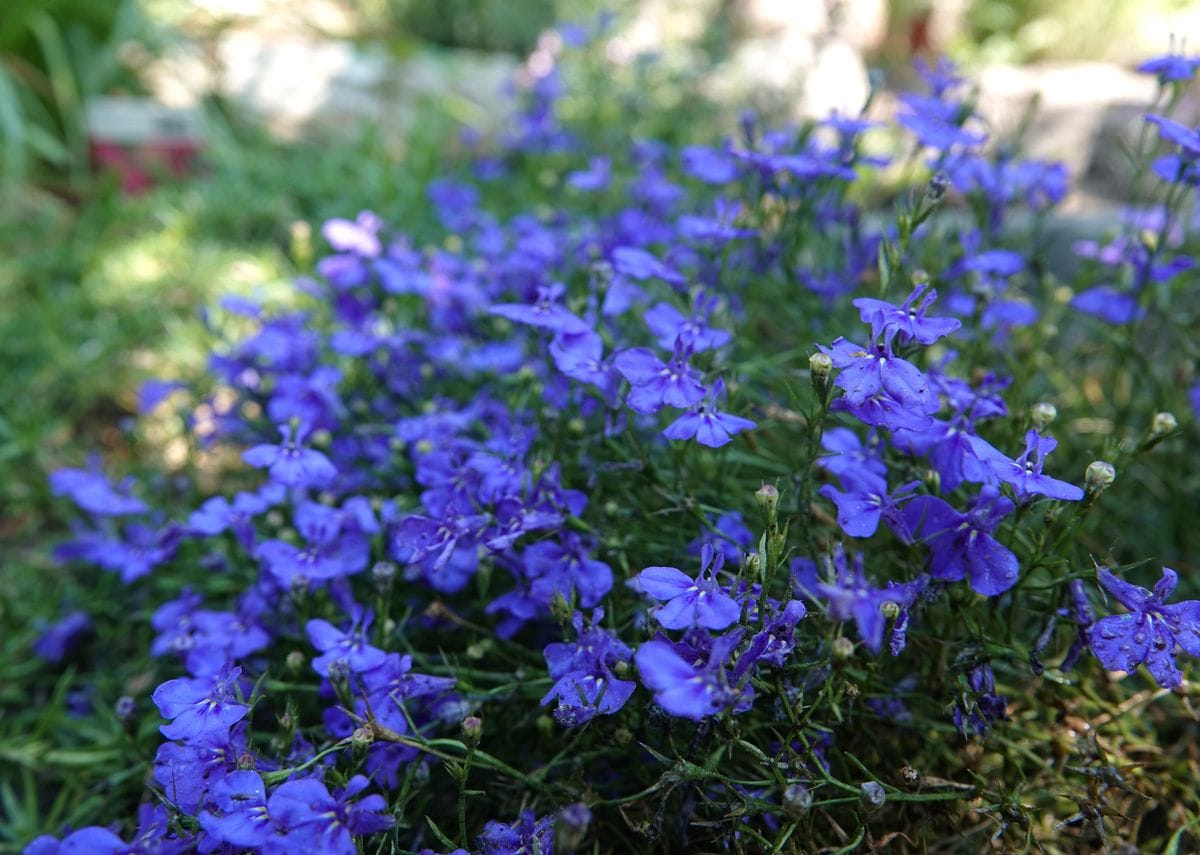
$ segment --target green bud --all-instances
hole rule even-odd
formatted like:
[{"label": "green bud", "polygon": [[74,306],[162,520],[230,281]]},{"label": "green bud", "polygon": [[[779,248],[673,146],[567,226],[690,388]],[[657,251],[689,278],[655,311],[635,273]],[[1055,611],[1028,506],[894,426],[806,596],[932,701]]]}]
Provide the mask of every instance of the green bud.
[{"label": "green bud", "polygon": [[478,716],[472,715],[463,719],[461,726],[462,735],[465,742],[470,746],[478,744],[483,732],[483,720]]},{"label": "green bud", "polygon": [[1054,421],[1057,416],[1057,408],[1051,403],[1043,401],[1033,405],[1030,410],[1030,416],[1032,424],[1039,432],[1043,431]]},{"label": "green bud", "polygon": [[763,484],[755,493],[756,500],[768,527],[773,528],[776,524],[779,499],[779,491],[775,486],[768,484]]},{"label": "green bud", "polygon": [[854,656],[854,642],[843,636],[833,640],[831,653],[833,662],[838,665],[848,662]]},{"label": "green bud", "polygon": [[823,352],[818,352],[811,355],[809,359],[809,364],[812,381],[819,394],[824,397],[824,390],[827,390],[827,382],[833,367],[831,358]]},{"label": "green bud", "polygon": [[285,663],[288,670],[292,672],[300,672],[304,667],[306,659],[305,654],[299,650],[294,650],[286,655]]},{"label": "green bud", "polygon": [[1157,439],[1178,429],[1178,422],[1175,416],[1169,412],[1159,412],[1154,415],[1151,422],[1150,435],[1151,439]]},{"label": "green bud", "polygon": [[351,743],[354,748],[362,749],[372,744],[375,740],[375,735],[372,729],[364,726],[356,728],[352,734],[351,739]]},{"label": "green bud", "polygon": [[1088,494],[1093,496],[1098,495],[1112,485],[1116,477],[1116,471],[1113,465],[1105,461],[1096,460],[1087,467],[1085,474],[1085,487]]},{"label": "green bud", "polygon": [[891,620],[897,618],[899,615],[901,610],[899,604],[893,601],[885,601],[880,607],[881,612],[885,618]]}]

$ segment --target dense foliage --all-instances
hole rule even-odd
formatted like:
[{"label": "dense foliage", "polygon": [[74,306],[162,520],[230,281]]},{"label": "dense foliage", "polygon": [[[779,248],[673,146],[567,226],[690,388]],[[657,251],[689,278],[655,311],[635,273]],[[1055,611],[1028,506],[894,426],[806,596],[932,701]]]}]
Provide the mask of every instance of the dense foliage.
[{"label": "dense foliage", "polygon": [[[92,692],[25,701],[71,709],[62,733],[33,732],[89,775],[89,753],[71,744],[109,734],[123,774],[95,780],[88,816],[77,816],[34,771],[0,790],[7,811],[28,800],[46,824],[26,852],[378,852],[947,851],[1016,848],[1182,851],[1195,844],[1195,723],[1186,676],[1200,648],[1200,607],[1190,563],[1196,537],[1173,510],[1194,494],[1194,429],[1197,308],[1186,250],[1200,174],[1200,134],[1168,118],[1200,61],[1173,55],[1145,66],[1162,84],[1140,140],[1157,192],[1112,234],[1074,246],[1077,263],[1051,263],[1053,208],[1069,190],[1065,170],[989,140],[966,83],[947,62],[919,67],[927,89],[903,96],[896,122],[909,155],[888,159],[865,142],[887,131],[857,116],[775,131],[747,114],[735,139],[679,148],[647,138],[603,148],[560,117],[564,55],[595,35],[575,27],[540,43],[511,132],[426,188],[443,235],[428,246],[370,211],[323,224],[328,253],[285,306],[229,296],[207,318],[225,340],[196,382],[149,381],[141,391],[146,418],[181,417],[193,445],[184,477],[124,481],[97,463],[54,473],[51,488],[79,508],[79,525],[56,556],[94,581],[96,602],[74,602],[32,642],[38,668],[94,671]],[[112,685],[113,652],[87,642],[105,620],[142,644],[136,679]],[[532,181],[556,188],[552,205],[510,212]],[[902,185],[885,217],[863,204],[897,177]]]}]

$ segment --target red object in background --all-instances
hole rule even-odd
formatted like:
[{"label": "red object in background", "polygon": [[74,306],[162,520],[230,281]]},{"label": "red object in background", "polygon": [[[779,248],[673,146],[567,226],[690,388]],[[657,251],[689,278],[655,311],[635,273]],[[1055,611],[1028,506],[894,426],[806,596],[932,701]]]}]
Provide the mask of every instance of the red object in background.
[{"label": "red object in background", "polygon": [[117,174],[123,192],[133,195],[150,190],[163,176],[180,177],[195,172],[204,143],[198,111],[172,108],[148,98],[106,97],[92,100],[87,104],[87,125],[90,154],[96,171],[108,170]]}]

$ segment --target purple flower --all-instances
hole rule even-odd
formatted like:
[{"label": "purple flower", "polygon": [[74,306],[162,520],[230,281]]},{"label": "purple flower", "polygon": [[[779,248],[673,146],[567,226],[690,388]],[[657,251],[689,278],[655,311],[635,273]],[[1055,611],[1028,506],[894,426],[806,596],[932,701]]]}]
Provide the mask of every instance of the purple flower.
[{"label": "purple flower", "polygon": [[732,436],[744,430],[752,430],[757,426],[754,421],[716,410],[717,400],[724,394],[724,380],[719,378],[710,389],[708,395],[665,428],[662,433],[666,438],[674,440],[686,440],[695,437],[699,444],[712,448],[717,448],[728,444],[731,440]]},{"label": "purple flower", "polygon": [[1052,478],[1042,473],[1045,456],[1056,448],[1058,442],[1051,437],[1041,437],[1035,428],[1026,433],[1026,447],[1023,453],[1013,461],[978,437],[971,437],[970,441],[978,458],[984,462],[996,478],[1012,486],[1019,501],[1025,502],[1033,495],[1038,494],[1066,501],[1075,501],[1083,498],[1085,492],[1075,485]]},{"label": "purple flower", "polygon": [[[924,313],[937,297],[937,291],[924,285],[916,287],[900,306],[872,298],[857,298],[852,304],[859,309],[862,322],[871,324],[873,340],[899,333],[899,339],[902,344],[914,340],[926,345],[932,344],[940,338],[953,332],[961,326],[961,322],[953,318],[927,318]],[[914,306],[923,294],[924,298]]]},{"label": "purple flower", "polygon": [[243,460],[255,468],[269,468],[270,477],[279,484],[289,487],[326,487],[337,476],[337,470],[326,456],[320,452],[306,448],[302,444],[305,438],[304,432],[289,426],[280,426],[279,430],[283,441],[279,445],[263,444],[257,445],[243,452]]},{"label": "purple flower", "polygon": [[920,485],[918,481],[908,482],[889,495],[885,478],[867,469],[846,469],[840,474],[844,492],[829,484],[823,485],[818,493],[838,507],[838,522],[844,532],[851,537],[870,537],[875,534],[881,518],[887,520],[892,528],[903,528],[899,502]]},{"label": "purple flower", "polygon": [[1128,614],[1099,618],[1090,629],[1089,635],[1093,652],[1106,669],[1131,672],[1143,663],[1161,687],[1172,688],[1181,684],[1183,678],[1174,661],[1176,645],[1193,656],[1200,656],[1200,601],[1190,600],[1168,605],[1163,602],[1177,586],[1178,576],[1171,568],[1162,567],[1162,575],[1152,592],[1123,580],[1104,567],[1099,567],[1098,578],[1101,586],[1129,610]]},{"label": "purple flower", "polygon": [[1187,57],[1175,52],[1175,46],[1173,38],[1171,48],[1167,54],[1149,59],[1135,67],[1138,72],[1155,75],[1161,83],[1190,80],[1200,66],[1200,57]]},{"label": "purple flower", "polygon": [[682,151],[682,164],[685,174],[709,184],[726,184],[738,178],[737,162],[727,152],[701,146],[687,146]]},{"label": "purple flower", "polygon": [[659,346],[665,349],[673,348],[678,338],[695,353],[721,347],[731,339],[732,335],[727,331],[708,327],[708,318],[716,301],[698,298],[693,313],[688,317],[668,303],[659,303],[644,313],[644,320],[657,339]]},{"label": "purple flower", "polygon": [[900,608],[900,614],[897,618],[894,634],[898,631],[901,635],[893,638],[893,648],[903,648],[903,634],[907,621],[907,611],[927,584],[927,577],[921,576],[909,583],[888,582],[885,588],[877,588],[871,585],[864,571],[862,554],[858,552],[849,563],[840,544],[833,555],[836,577],[833,583],[819,582],[815,585],[817,591],[827,603],[830,617],[842,621],[854,619],[861,639],[873,653],[878,653],[882,646],[886,618],[883,612],[884,605],[891,602]]},{"label": "purple flower", "polygon": [[904,517],[911,534],[929,544],[931,555],[931,573],[933,577],[950,581],[968,578],[973,590],[986,596],[995,596],[1009,589],[1017,580],[1018,566],[1016,556],[991,536],[1002,518],[1012,512],[1013,504],[993,487],[984,487],[967,513],[960,513],[941,499],[931,496],[916,497],[905,508]]},{"label": "purple flower", "polygon": [[150,509],[140,500],[128,494],[128,484],[119,492],[113,488],[103,474],[96,470],[60,469],[50,476],[50,485],[54,495],[67,496],[78,506],[89,513],[99,516],[120,516],[144,513]]},{"label": "purple flower", "polygon": [[560,331],[551,343],[549,350],[557,368],[565,375],[577,381],[593,385],[600,389],[605,399],[611,401],[615,400],[617,387],[621,379],[610,364],[603,359],[603,341],[600,335],[590,329],[575,332]]},{"label": "purple flower", "polygon": [[241,672],[241,667],[226,668],[211,677],[173,679],[159,686],[152,696],[163,717],[172,720],[170,724],[160,726],[160,730],[168,739],[193,740],[211,734],[224,734],[248,713],[249,707],[237,700],[234,689]]},{"label": "purple flower", "polygon": [[592,158],[587,169],[573,172],[567,176],[567,184],[576,189],[591,192],[604,190],[608,186],[611,179],[611,159],[606,157]]},{"label": "purple flower", "polygon": [[677,349],[671,363],[665,363],[646,348],[633,348],[617,354],[613,360],[617,369],[633,387],[627,397],[627,405],[637,413],[652,414],[666,406],[682,409],[691,407],[704,397],[706,389],[699,379],[696,371],[687,364],[685,355]]},{"label": "purple flower", "polygon": [[1138,306],[1136,295],[1120,291],[1110,286],[1102,285],[1082,291],[1071,299],[1070,304],[1075,309],[1114,325],[1128,324],[1144,315],[1145,311]]},{"label": "purple flower", "polygon": [[743,636],[742,630],[712,640],[707,657],[687,644],[676,644],[659,637],[640,646],[635,655],[635,662],[644,684],[654,692],[654,701],[671,715],[698,720],[727,708],[735,701],[737,694],[729,688],[725,668],[726,661]]},{"label": "purple flower", "polygon": [[584,321],[561,306],[559,302],[565,294],[565,286],[559,282],[546,286],[539,286],[537,290],[537,299],[531,304],[508,303],[491,305],[489,313],[506,318],[514,322],[552,331],[579,334],[590,330]]},{"label": "purple flower", "polygon": [[353,624],[345,631],[340,631],[327,621],[320,619],[313,619],[307,622],[306,629],[312,645],[323,654],[312,661],[313,669],[322,676],[329,677],[332,665],[338,664],[350,673],[359,674],[380,666],[386,658],[385,652],[368,644],[366,638],[373,619],[373,612],[355,613]]},{"label": "purple flower", "polygon": [[256,771],[240,770],[230,773],[216,782],[209,791],[206,807],[198,817],[201,828],[216,841],[238,847],[260,848],[274,832],[273,825],[267,809],[265,788],[262,778]]},{"label": "purple flower", "polygon": [[646,568],[629,583],[634,589],[657,600],[666,601],[664,605],[653,608],[651,613],[665,629],[684,629],[695,626],[716,630],[724,629],[737,621],[741,613],[741,606],[719,586],[715,578],[724,563],[724,555],[716,552],[712,544],[705,544],[701,553],[701,572],[695,580],[673,567],[655,566]]},{"label": "purple flower", "polygon": [[358,849],[353,839],[355,835],[373,834],[390,828],[395,820],[385,813],[386,801],[379,794],[371,794],[357,801],[350,801],[368,787],[368,779],[358,774],[348,782],[345,788],[336,791],[331,795],[323,783],[313,778],[288,781],[278,787],[268,799],[269,813],[282,834],[270,840],[267,852],[279,854],[302,851],[326,853],[330,855],[356,855]]},{"label": "purple flower", "polygon": [[327,581],[355,574],[365,570],[370,560],[368,540],[362,533],[348,529],[346,515],[339,510],[313,502],[302,502],[297,506],[294,516],[295,526],[306,542],[302,547],[277,539],[265,541],[258,547],[258,556],[270,574],[285,586]]},{"label": "purple flower", "polygon": [[61,663],[71,649],[78,643],[81,638],[92,630],[92,623],[87,613],[77,610],[66,615],[43,630],[33,647],[34,653],[49,662],[55,664]]},{"label": "purple flower", "polygon": [[848,404],[859,405],[880,394],[893,400],[904,409],[927,415],[937,411],[939,404],[923,374],[912,364],[893,355],[889,340],[880,345],[873,345],[868,349],[840,337],[828,347],[819,346],[820,350],[831,357],[835,367],[842,369],[834,384],[845,391],[844,397]]},{"label": "purple flower", "polygon": [[537,852],[552,855],[553,851],[555,816],[551,815],[536,819],[533,811],[523,811],[519,821],[510,826],[497,821],[488,821],[477,841],[479,855],[532,855]]},{"label": "purple flower", "polygon": [[1200,129],[1192,129],[1167,117],[1153,114],[1146,114],[1145,120],[1157,126],[1161,139],[1178,148],[1180,157],[1189,163],[1200,159]]}]

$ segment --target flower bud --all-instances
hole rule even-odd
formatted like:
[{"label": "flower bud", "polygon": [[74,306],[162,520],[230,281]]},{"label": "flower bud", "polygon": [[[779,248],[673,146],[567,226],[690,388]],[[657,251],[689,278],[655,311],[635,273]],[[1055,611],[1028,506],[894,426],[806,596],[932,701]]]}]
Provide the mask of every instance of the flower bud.
[{"label": "flower bud", "polygon": [[1087,493],[1094,495],[1098,495],[1110,486],[1115,481],[1116,471],[1113,465],[1105,461],[1096,460],[1087,467],[1085,474],[1085,485]]},{"label": "flower bud", "polygon": [[802,818],[812,806],[813,798],[811,791],[802,783],[794,783],[785,788],[782,797],[782,804],[785,815],[794,820]]},{"label": "flower bud", "polygon": [[818,352],[810,355],[809,362],[812,386],[822,405],[826,402],[829,392],[829,379],[833,366],[831,358],[826,353]]},{"label": "flower bud", "polygon": [[776,522],[779,499],[779,491],[774,485],[764,484],[755,492],[755,497],[768,527],[773,528]]},{"label": "flower bud", "polygon": [[944,196],[950,186],[950,177],[944,172],[938,170],[930,179],[926,188],[926,197],[929,202],[939,202]]},{"label": "flower bud", "polygon": [[832,370],[833,365],[830,357],[826,353],[818,352],[811,355],[809,359],[810,372],[814,383],[821,381],[827,380]]},{"label": "flower bud", "polygon": [[860,787],[860,794],[859,799],[860,803],[867,812],[873,812],[881,808],[886,802],[886,793],[883,787],[880,783],[873,781],[863,783]]},{"label": "flower bud", "polygon": [[397,567],[394,563],[387,561],[379,561],[372,566],[371,573],[372,580],[378,589],[383,590],[387,588],[391,583],[397,571]]},{"label": "flower bud", "polygon": [[919,785],[921,777],[920,772],[910,765],[904,764],[899,771],[900,777],[904,784],[911,788],[915,788]]},{"label": "flower bud", "polygon": [[1031,407],[1030,412],[1031,421],[1034,427],[1040,432],[1045,431],[1048,426],[1054,421],[1057,416],[1057,408],[1051,403],[1043,401],[1035,404]]},{"label": "flower bud", "polygon": [[835,664],[843,664],[851,659],[854,653],[854,643],[848,638],[841,636],[834,640],[832,644],[832,659]]},{"label": "flower bud", "polygon": [[366,726],[356,728],[351,736],[351,743],[354,748],[365,748],[370,745],[375,741],[375,734],[371,728]]},{"label": "flower bud", "polygon": [[301,650],[293,650],[285,657],[285,664],[289,671],[298,672],[304,667],[306,656]]},{"label": "flower bud", "polygon": [[593,814],[588,807],[580,801],[566,807],[559,813],[554,825],[554,852],[572,853],[581,846],[587,834]]},{"label": "flower bud", "polygon": [[561,623],[569,622],[574,610],[561,591],[556,591],[550,600],[548,607],[551,614],[555,619]]},{"label": "flower bud", "polygon": [[901,609],[898,603],[889,600],[881,604],[880,610],[884,617],[890,620],[897,618],[899,616]]},{"label": "flower bud", "polygon": [[472,746],[478,744],[483,732],[483,720],[478,716],[473,715],[465,717],[461,724],[461,728],[463,739],[467,744]]},{"label": "flower bud", "polygon": [[1151,438],[1159,438],[1174,431],[1178,428],[1178,422],[1175,416],[1169,412],[1159,412],[1154,415],[1151,422],[1150,433]]},{"label": "flower bud", "polygon": [[256,758],[251,754],[247,752],[240,755],[236,758],[236,767],[240,770],[253,770],[256,765]]},{"label": "flower bud", "polygon": [[918,268],[913,270],[910,275],[911,283],[914,288],[926,285],[930,282],[930,276],[926,270]]}]

